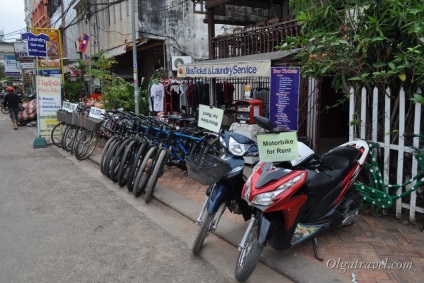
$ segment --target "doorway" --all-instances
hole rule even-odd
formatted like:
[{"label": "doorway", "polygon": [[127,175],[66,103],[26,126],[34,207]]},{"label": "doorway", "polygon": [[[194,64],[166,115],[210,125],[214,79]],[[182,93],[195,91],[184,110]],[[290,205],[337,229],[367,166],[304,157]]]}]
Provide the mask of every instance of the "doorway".
[{"label": "doorway", "polygon": [[318,153],[322,154],[335,147],[349,140],[349,100],[344,98],[343,94],[334,90],[331,85],[332,81],[332,78],[324,78],[321,87],[319,124],[320,124]]}]

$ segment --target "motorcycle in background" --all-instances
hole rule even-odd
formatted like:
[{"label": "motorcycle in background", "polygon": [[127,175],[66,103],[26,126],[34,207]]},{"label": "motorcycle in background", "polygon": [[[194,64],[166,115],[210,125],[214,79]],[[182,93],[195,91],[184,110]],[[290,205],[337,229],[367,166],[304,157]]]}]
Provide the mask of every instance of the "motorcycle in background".
[{"label": "motorcycle in background", "polygon": [[249,220],[251,215],[251,209],[241,197],[241,193],[245,180],[243,173],[245,162],[243,156],[258,156],[258,151],[257,144],[252,140],[242,135],[227,131],[222,131],[219,136],[219,141],[224,152],[218,157],[201,153],[197,155],[191,155],[186,158],[186,162],[189,176],[203,185],[209,186],[206,192],[206,197],[196,222],[200,227],[191,251],[196,255],[200,252],[205,239],[209,233],[216,230],[221,217],[226,209],[235,214],[241,214],[245,221]]},{"label": "motorcycle in background", "polygon": [[20,126],[24,126],[32,122],[37,122],[37,101],[36,99],[32,99],[23,103],[22,105],[24,109],[23,110],[19,112],[18,123]]},{"label": "motorcycle in background", "polygon": [[[251,206],[253,210],[250,222],[239,245],[239,254],[235,269],[235,278],[241,282],[247,280],[254,270],[264,248],[268,245],[277,250],[289,249],[311,238],[315,257],[322,261],[318,256],[316,234],[326,230],[352,224],[353,220],[362,204],[362,198],[357,191],[350,190],[364,165],[369,149],[368,145],[365,141],[359,140],[343,144],[329,151],[321,157],[317,157],[312,150],[299,141],[298,148],[300,157],[296,160],[284,162],[260,162],[255,166],[242,191],[242,198]],[[269,119],[262,117],[255,116],[254,119],[259,126],[270,132],[276,133]]]}]

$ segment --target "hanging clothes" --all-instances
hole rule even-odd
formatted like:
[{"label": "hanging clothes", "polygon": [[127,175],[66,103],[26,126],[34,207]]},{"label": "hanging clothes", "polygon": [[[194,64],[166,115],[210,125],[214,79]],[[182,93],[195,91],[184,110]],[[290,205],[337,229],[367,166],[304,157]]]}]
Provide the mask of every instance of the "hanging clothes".
[{"label": "hanging clothes", "polygon": [[232,104],[233,100],[233,96],[234,92],[235,89],[233,84],[226,82],[224,82],[224,103],[227,104]]},{"label": "hanging clothes", "polygon": [[151,85],[149,95],[149,111],[154,112],[163,112],[164,108],[164,100],[165,92],[163,84],[161,82]]},{"label": "hanging clothes", "polygon": [[171,86],[171,94],[172,106],[172,110],[175,111],[180,112],[180,99],[181,91],[180,84],[178,81],[174,81]]},{"label": "hanging clothes", "polygon": [[217,106],[219,107],[223,105],[224,105],[224,84],[222,83],[217,83],[216,86],[216,94]]}]

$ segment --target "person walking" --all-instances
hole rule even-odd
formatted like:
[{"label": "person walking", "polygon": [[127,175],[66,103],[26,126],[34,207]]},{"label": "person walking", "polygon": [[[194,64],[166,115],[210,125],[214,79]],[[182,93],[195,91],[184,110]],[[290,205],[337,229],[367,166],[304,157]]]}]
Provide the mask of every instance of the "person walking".
[{"label": "person walking", "polygon": [[14,130],[18,130],[18,116],[20,108],[21,103],[22,105],[22,99],[17,95],[19,94],[15,93],[13,87],[9,86],[6,89],[6,94],[3,102],[4,104],[4,108],[8,108],[10,117],[14,126]]}]

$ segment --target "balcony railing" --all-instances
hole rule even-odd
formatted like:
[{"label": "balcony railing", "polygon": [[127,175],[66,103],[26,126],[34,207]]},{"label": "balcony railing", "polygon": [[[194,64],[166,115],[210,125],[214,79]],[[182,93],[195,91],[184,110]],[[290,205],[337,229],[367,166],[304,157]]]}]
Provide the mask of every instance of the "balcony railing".
[{"label": "balcony railing", "polygon": [[275,47],[282,44],[286,36],[295,36],[299,35],[300,27],[294,19],[289,21],[279,22],[271,25],[261,26],[257,26],[240,30],[235,29],[233,33],[226,35],[222,35],[212,38],[212,50],[209,51],[212,53],[212,59],[216,59],[234,57],[264,53],[276,51]]}]

